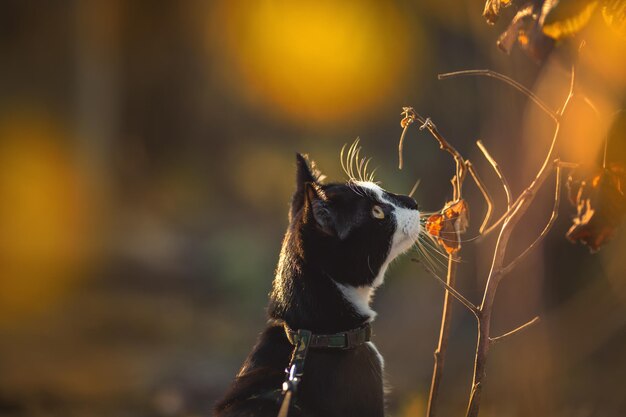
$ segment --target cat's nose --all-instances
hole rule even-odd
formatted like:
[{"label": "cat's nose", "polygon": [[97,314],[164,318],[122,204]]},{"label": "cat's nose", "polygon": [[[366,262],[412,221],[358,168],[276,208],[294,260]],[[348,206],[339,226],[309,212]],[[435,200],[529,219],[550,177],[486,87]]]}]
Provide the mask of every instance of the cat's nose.
[{"label": "cat's nose", "polygon": [[400,202],[407,208],[412,210],[416,210],[418,209],[418,205],[416,201],[411,197],[402,195],[398,195],[397,197]]}]

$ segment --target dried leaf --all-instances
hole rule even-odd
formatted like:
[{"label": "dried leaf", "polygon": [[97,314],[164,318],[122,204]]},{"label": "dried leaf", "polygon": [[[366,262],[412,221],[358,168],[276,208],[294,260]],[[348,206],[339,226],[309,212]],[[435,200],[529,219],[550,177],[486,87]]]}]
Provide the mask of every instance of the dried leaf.
[{"label": "dried leaf", "polygon": [[546,16],[558,2],[557,0],[546,0],[542,1],[533,1],[527,2],[520,7],[508,27],[499,38],[497,42],[498,47],[505,52],[509,54],[516,41],[524,52],[538,62],[543,60],[550,53],[554,46],[554,40],[543,33],[542,29]]},{"label": "dried leaf", "polygon": [[483,15],[488,23],[492,25],[496,23],[499,17],[501,9],[508,7],[512,4],[512,0],[487,0],[483,11]]},{"label": "dried leaf", "polygon": [[626,40],[626,0],[606,0],[602,12],[603,17],[607,25],[620,36]]},{"label": "dried leaf", "polygon": [[414,109],[411,107],[403,107],[403,110],[401,114],[403,118],[400,123],[402,128],[406,128],[407,126],[411,124],[415,121],[416,115]]},{"label": "dried leaf", "polygon": [[569,198],[577,209],[577,214],[573,220],[573,224],[565,236],[572,242],[580,242],[588,246],[592,252],[599,250],[605,243],[609,241],[626,214],[626,197],[624,190],[626,183],[626,170],[622,164],[611,164],[608,168],[596,170],[592,175],[577,179],[573,173],[568,179]]},{"label": "dried leaf", "polygon": [[426,229],[428,233],[437,238],[438,243],[445,249],[448,254],[455,253],[459,251],[461,247],[461,236],[467,229],[469,222],[469,209],[467,203],[462,199],[455,202],[449,202],[440,212],[429,217],[426,223]]},{"label": "dried leaf", "polygon": [[[542,29],[543,33],[553,39],[559,40],[576,35],[579,32],[586,26],[598,5],[597,0],[580,4],[578,8],[573,8],[567,12],[556,13],[552,13]],[[553,16],[558,14],[563,16]]]},{"label": "dried leaf", "polygon": [[[509,53],[516,41],[522,50],[537,62],[543,61],[553,49],[557,41],[576,35],[587,25],[600,2],[596,0],[527,0],[525,1],[514,2],[517,12],[506,29],[499,38],[497,44],[505,53]],[[612,7],[609,13],[611,22],[620,22],[616,25],[626,30],[623,5],[626,0],[607,0]],[[487,1],[484,13],[488,23],[492,23],[502,7],[501,2]],[[609,4],[604,9],[609,11]]]}]

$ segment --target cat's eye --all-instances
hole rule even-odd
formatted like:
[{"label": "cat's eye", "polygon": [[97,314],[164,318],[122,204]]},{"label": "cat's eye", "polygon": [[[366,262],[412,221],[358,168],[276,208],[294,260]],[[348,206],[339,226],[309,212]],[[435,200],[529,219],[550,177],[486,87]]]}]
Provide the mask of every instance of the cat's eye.
[{"label": "cat's eye", "polygon": [[372,208],[372,216],[377,219],[384,219],[385,215],[385,214],[382,208],[378,205],[374,205]]}]

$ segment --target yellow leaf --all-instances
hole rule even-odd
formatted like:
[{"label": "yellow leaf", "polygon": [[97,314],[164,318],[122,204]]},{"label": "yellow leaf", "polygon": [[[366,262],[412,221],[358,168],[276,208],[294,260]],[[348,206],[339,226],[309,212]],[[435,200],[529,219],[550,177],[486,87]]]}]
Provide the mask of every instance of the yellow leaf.
[{"label": "yellow leaf", "polygon": [[607,25],[620,36],[626,40],[626,0],[607,0],[602,10],[602,14]]},{"label": "yellow leaf", "polygon": [[575,14],[548,24],[543,25],[543,33],[548,36],[556,40],[559,40],[564,38],[573,36],[582,30],[586,26],[590,19],[598,4],[598,1],[593,1],[584,6],[582,9]]}]

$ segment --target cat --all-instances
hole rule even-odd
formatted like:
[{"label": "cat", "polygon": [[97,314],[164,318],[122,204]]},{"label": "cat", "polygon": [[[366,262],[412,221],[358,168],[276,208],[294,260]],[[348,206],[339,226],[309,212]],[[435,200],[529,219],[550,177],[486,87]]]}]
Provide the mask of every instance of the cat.
[{"label": "cat", "polygon": [[[374,290],[383,283],[384,275],[390,262],[413,246],[420,233],[420,212],[414,198],[389,193],[373,182],[352,179],[345,183],[322,183],[320,174],[305,156],[296,154],[296,190],[292,198],[287,231],[284,238],[268,307],[269,321],[225,396],[215,407],[214,417],[250,416],[276,417],[282,400],[281,386],[294,349],[285,329],[305,329],[323,335],[365,328],[377,315],[369,306]],[[347,349],[310,347],[306,356],[303,376],[289,410],[289,417],[309,416],[322,417],[384,417],[383,358],[370,340]]]}]

